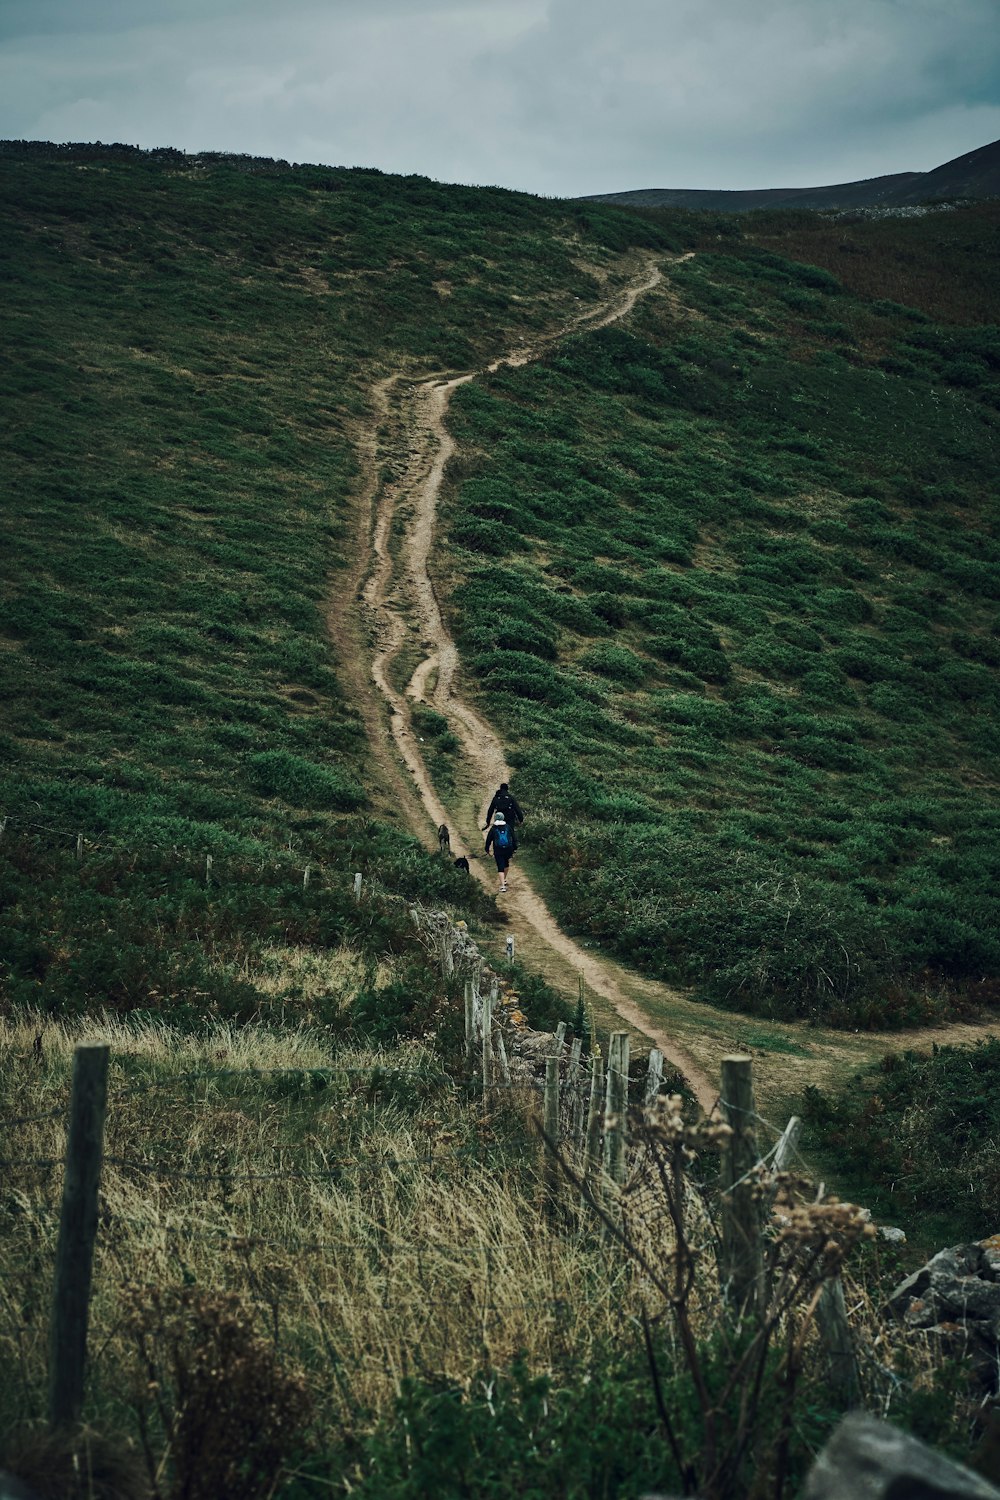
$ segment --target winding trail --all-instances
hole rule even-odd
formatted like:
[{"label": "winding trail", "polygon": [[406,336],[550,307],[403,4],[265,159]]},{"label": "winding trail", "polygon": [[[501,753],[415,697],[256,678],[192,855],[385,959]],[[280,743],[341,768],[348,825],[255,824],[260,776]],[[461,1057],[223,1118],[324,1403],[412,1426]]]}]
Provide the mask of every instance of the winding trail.
[{"label": "winding trail", "polygon": [[[468,855],[473,875],[491,892],[496,886],[492,860],[484,860],[481,828],[487,801],[500,781],[511,779],[502,744],[490,725],[459,695],[457,650],[443,620],[430,572],[439,494],[446,466],[456,447],[445,424],[452,394],[480,372],[414,382],[399,372],[378,380],[371,389],[371,414],[356,436],[364,488],[360,497],[358,545],[349,584],[331,601],[328,624],[339,649],[338,670],[364,720],[369,748],[389,797],[377,811],[401,819],[431,849],[437,849],[436,826],[448,823],[454,852]],[[518,954],[565,990],[574,990],[579,977],[627,1027],[654,1045],[682,1073],[704,1112],[715,1107],[718,1059],[734,1050],[754,1052],[758,1091],[779,1099],[796,1094],[808,1083],[839,1088],[852,1074],[894,1048],[969,1043],[998,1027],[956,1024],[901,1033],[844,1033],[787,1023],[759,1022],[694,1002],[685,995],[584,948],[562,931],[519,863],[504,905]],[[626,318],[638,299],[660,286],[672,297],[658,264],[643,259],[625,287],[545,339],[515,349],[489,366],[488,371],[530,363],[570,333]],[[444,800],[432,782],[409,710],[423,703],[445,717],[462,745],[454,791]]]},{"label": "winding trail", "polygon": [[[438,499],[446,466],[456,447],[445,423],[452,393],[478,376],[477,372],[414,384],[397,375],[381,380],[373,390],[373,416],[361,440],[363,466],[368,479],[365,547],[354,581],[369,663],[368,698],[373,685],[388,714],[392,745],[409,774],[409,788],[399,790],[407,822],[426,841],[430,825],[449,824],[454,852],[470,855],[472,872],[488,890],[494,890],[494,868],[483,861],[480,826],[490,794],[510,774],[502,745],[491,726],[456,692],[458,653],[442,617],[429,569],[434,540]],[[540,967],[563,977],[578,975],[617,1012],[626,1026],[651,1041],[684,1076],[704,1111],[712,1108],[717,1092],[697,1062],[625,993],[616,964],[587,951],[562,931],[522,869],[517,869],[504,904],[518,951],[551,960]],[[465,782],[478,788],[479,801],[447,806],[430,778],[409,711],[412,703],[424,703],[446,718],[461,742]],[[570,332],[601,327],[627,316],[640,298],[662,283],[660,266],[645,258],[626,286],[546,339],[518,348],[488,365],[488,371],[531,363]],[[384,728],[370,701],[364,711],[370,729]],[[418,659],[401,687],[400,665],[405,675],[414,654]],[[354,686],[361,687],[360,673],[354,665]],[[414,820],[414,792],[421,812]],[[672,995],[661,985],[664,1000]],[[388,461],[389,477],[381,477]]]}]

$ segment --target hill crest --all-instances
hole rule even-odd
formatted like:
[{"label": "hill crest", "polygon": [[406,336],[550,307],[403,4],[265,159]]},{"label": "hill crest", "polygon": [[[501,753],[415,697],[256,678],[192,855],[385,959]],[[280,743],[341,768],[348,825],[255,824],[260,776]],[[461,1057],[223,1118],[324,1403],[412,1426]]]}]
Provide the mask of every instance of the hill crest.
[{"label": "hill crest", "polygon": [[905,172],[840,184],[816,187],[739,190],[640,189],[587,196],[586,200],[635,207],[668,207],[744,213],[756,209],[790,208],[831,210],[842,209],[903,209],[931,201],[959,198],[984,198],[1000,195],[1000,140],[961,155],[927,172]]}]

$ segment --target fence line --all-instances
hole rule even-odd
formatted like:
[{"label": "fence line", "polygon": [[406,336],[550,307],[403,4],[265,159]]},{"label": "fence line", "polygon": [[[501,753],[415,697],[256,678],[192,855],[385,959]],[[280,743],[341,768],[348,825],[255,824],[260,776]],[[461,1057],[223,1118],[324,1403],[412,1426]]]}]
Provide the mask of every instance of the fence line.
[{"label": "fence line", "polygon": [[[101,1166],[143,1174],[160,1182],[217,1183],[225,1189],[262,1182],[314,1182],[335,1185],[345,1170],[390,1172],[410,1165],[435,1173],[466,1172],[477,1165],[496,1172],[503,1169],[490,1149],[465,1143],[406,1156],[355,1154],[323,1160],[321,1166],[261,1170],[172,1168],[165,1162],[104,1153],[103,1105],[89,1118],[80,1097],[82,1056],[103,1054],[106,1079],[108,1047],[77,1047],[69,1108],[7,1119],[8,1130],[67,1116],[71,1122],[92,1119],[82,1134],[77,1122],[68,1137],[59,1225],[58,1269],[50,1333],[50,1425],[73,1421],[81,1408],[90,1269],[97,1232],[97,1188]],[[630,1162],[628,1122],[629,1058],[627,1033],[614,1033],[607,1068],[597,1047],[588,1070],[581,1065],[581,1045],[564,1027],[544,1056],[544,1159],[519,1161],[516,1168],[560,1213],[565,1206],[560,1176],[552,1169],[557,1153],[577,1165],[569,1177],[600,1210],[606,1229],[595,1245],[607,1257],[615,1242],[606,1230],[620,1217]],[[797,1153],[797,1118],[780,1131],[757,1113],[753,1100],[750,1058],[741,1055],[724,1058],[720,1104],[732,1130],[723,1147],[719,1203],[722,1225],[721,1271],[723,1288],[737,1313],[760,1317],[767,1295],[760,1263],[768,1210],[755,1181],[771,1159],[779,1171]],[[213,1229],[105,1213],[105,1232],[125,1228],[177,1239],[202,1240],[242,1253],[253,1247],[289,1253],[352,1254],[389,1261],[395,1256],[435,1257],[434,1272],[452,1257],[485,1257],[487,1280],[492,1273],[491,1256],[531,1249],[524,1241],[495,1244],[386,1239],[374,1228],[370,1238],[279,1236],[243,1233],[231,1223]],[[539,1080],[520,1083],[496,1080],[491,989],[481,996],[477,979],[466,990],[467,1052],[481,1060],[484,1106],[502,1091],[533,1095],[538,1119]],[[839,1279],[834,1274],[823,1284],[817,1325],[831,1362],[831,1378],[850,1396],[857,1390],[857,1361]],[[350,1067],[194,1070],[166,1082],[289,1077],[303,1080],[349,1076],[404,1076],[458,1087],[449,1074],[376,1065]],[[655,1110],[663,1079],[653,1056],[638,1089],[645,1111]],[[7,1171],[52,1171],[61,1164],[53,1156],[0,1159]],[[758,1121],[778,1138],[762,1158],[755,1142]],[[469,1307],[468,1298],[424,1299],[426,1305]],[[26,1200],[26,1212],[51,1223],[54,1212]],[[114,1102],[123,1102],[141,1090],[120,1090]],[[519,1305],[551,1308],[565,1299]],[[59,1352],[68,1342],[75,1352],[67,1362]],[[494,1303],[496,1310],[513,1311],[518,1303]],[[85,1213],[72,1203],[80,1195],[88,1201]],[[569,1220],[582,1224],[577,1203]]]}]

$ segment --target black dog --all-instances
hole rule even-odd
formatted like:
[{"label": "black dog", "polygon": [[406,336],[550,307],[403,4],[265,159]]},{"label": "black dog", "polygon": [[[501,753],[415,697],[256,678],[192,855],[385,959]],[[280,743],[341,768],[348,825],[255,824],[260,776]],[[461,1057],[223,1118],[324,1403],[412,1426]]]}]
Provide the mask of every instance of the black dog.
[{"label": "black dog", "polygon": [[461,855],[454,860],[454,867],[461,870],[468,874],[470,871],[469,862],[467,858]]},{"label": "black dog", "polygon": [[450,853],[450,836],[448,826],[443,823],[438,827],[439,852],[443,854]]}]

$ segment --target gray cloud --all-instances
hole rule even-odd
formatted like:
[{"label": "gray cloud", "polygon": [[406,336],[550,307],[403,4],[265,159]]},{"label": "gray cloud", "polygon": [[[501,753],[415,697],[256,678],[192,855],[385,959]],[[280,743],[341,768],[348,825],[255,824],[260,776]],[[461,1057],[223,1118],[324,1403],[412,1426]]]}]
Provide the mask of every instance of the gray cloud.
[{"label": "gray cloud", "polygon": [[270,0],[94,0],[9,0],[0,13],[0,135],[60,140],[101,139],[196,150],[229,149],[306,161],[371,165],[465,182],[496,183],[556,195],[639,187],[757,187],[827,182],[932,166],[1000,136],[1000,40],[995,0],[614,0],[290,0],[280,9]]}]

